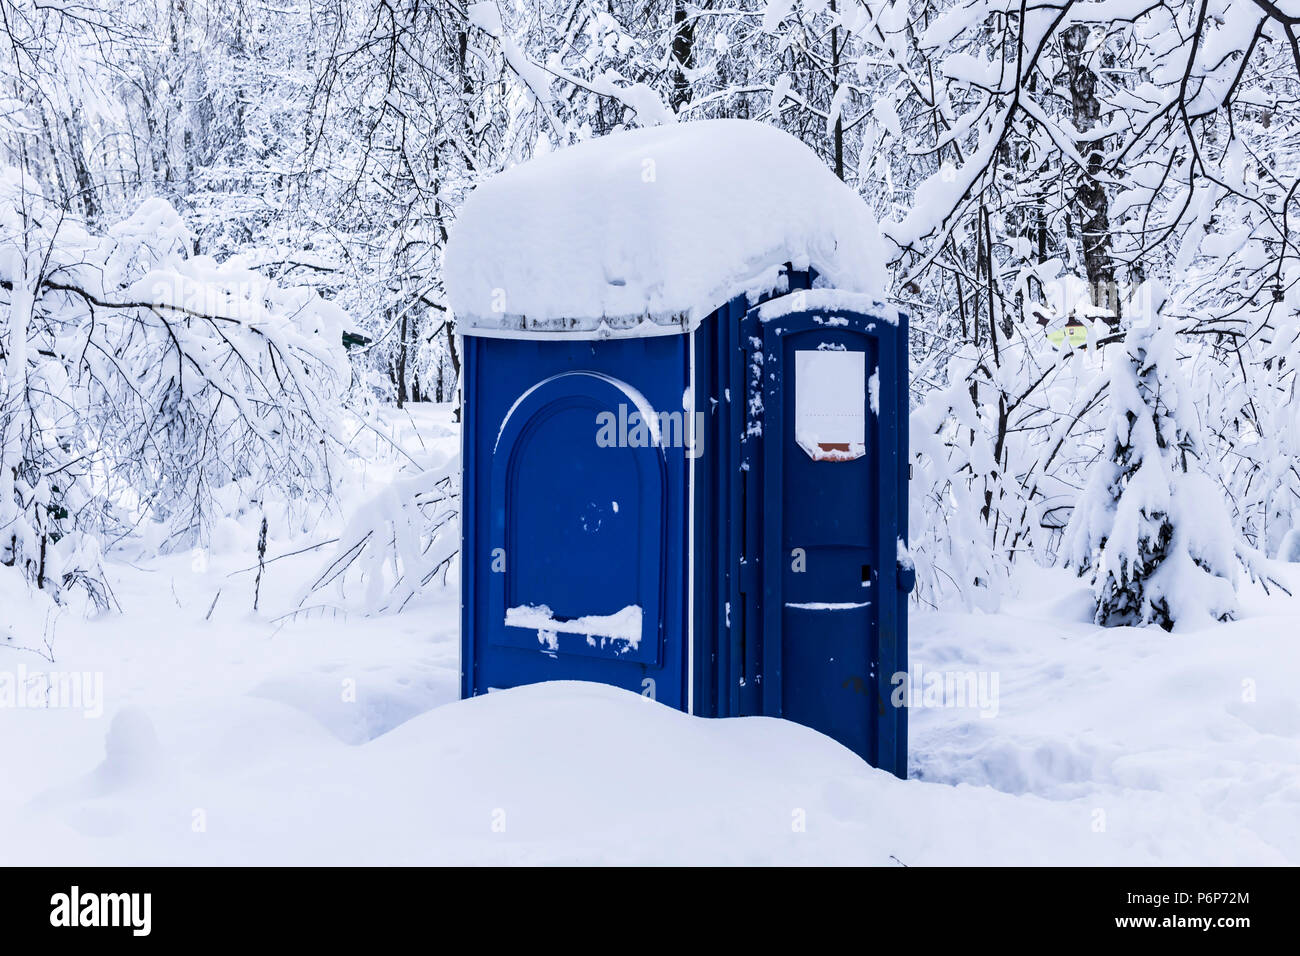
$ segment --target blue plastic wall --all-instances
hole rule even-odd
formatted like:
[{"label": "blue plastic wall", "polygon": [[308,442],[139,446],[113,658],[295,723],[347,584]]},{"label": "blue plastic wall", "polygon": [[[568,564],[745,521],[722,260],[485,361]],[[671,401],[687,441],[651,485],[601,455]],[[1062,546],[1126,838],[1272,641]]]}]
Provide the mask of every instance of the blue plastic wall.
[{"label": "blue plastic wall", "polygon": [[[687,336],[596,341],[545,341],[466,337],[463,375],[464,478],[462,692],[464,696],[555,678],[600,681],[644,693],[672,707],[686,707],[686,573],[688,546],[686,448],[642,445],[635,426],[640,407],[680,410],[688,367]],[[540,641],[537,629],[505,625],[506,608],[546,605],[557,620],[612,614],[632,604],[643,608],[643,631],[638,641],[600,640],[556,631],[553,641]],[[611,414],[625,441],[608,448],[598,445]]]}]

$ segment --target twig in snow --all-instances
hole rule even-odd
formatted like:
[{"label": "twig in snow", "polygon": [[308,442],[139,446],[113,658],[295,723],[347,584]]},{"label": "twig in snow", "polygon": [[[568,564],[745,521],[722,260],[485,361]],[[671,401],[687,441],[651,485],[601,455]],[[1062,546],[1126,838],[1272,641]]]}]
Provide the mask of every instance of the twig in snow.
[{"label": "twig in snow", "polygon": [[214,610],[221,593],[221,589],[219,587],[203,620],[209,621]]},{"label": "twig in snow", "polygon": [[258,544],[258,568],[255,580],[255,588],[253,610],[257,612],[260,598],[260,583],[264,572],[268,524],[264,514],[261,521]]}]

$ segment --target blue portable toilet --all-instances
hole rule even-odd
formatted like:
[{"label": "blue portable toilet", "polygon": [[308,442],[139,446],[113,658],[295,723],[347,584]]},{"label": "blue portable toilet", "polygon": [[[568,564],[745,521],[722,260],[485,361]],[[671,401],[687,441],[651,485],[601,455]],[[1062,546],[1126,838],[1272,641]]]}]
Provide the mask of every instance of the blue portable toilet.
[{"label": "blue portable toilet", "polygon": [[750,121],[716,120],[621,132],[533,159],[491,178],[468,198],[453,230],[444,263],[449,299],[463,339],[462,696],[558,678],[615,684],[700,716],[782,716],[829,734],[878,767],[906,776],[906,708],[893,705],[894,675],[906,672],[907,524],[907,328],[905,315],[883,303],[884,253],[875,222],[863,201],[796,139],[773,127]]}]

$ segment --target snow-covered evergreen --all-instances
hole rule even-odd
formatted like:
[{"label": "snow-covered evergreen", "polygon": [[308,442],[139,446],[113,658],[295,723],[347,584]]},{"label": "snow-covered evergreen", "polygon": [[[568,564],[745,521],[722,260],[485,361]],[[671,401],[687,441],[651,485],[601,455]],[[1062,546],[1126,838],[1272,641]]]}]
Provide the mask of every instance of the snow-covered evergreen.
[{"label": "snow-covered evergreen", "polygon": [[1095,622],[1104,626],[1156,624],[1168,630],[1230,619],[1237,610],[1236,586],[1239,564],[1235,532],[1219,486],[1212,480],[1189,389],[1182,378],[1174,330],[1160,315],[1167,298],[1158,284],[1149,281],[1128,304],[1132,325],[1120,345],[1109,348],[1110,374],[1102,457],[1093,467],[1066,532],[1065,561],[1091,578],[1096,598]]}]

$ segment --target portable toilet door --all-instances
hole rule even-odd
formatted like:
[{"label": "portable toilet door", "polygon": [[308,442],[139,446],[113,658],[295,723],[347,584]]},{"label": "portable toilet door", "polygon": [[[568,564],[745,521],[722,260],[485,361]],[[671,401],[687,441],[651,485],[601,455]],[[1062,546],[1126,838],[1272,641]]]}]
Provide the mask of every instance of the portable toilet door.
[{"label": "portable toilet door", "polygon": [[808,290],[771,300],[747,312],[744,335],[751,367],[749,407],[761,410],[759,528],[762,653],[762,713],[787,718],[826,733],[880,768],[906,776],[906,710],[891,699],[896,674],[906,671],[906,598],[913,578],[900,563],[900,541],[906,541],[906,371],[905,318],[893,310],[828,290]]},{"label": "portable toilet door", "polygon": [[681,400],[680,370],[685,364],[685,337],[540,341],[468,334],[465,338],[463,441],[466,498],[462,548],[469,558],[463,571],[462,696],[549,680],[588,680],[623,687],[680,709],[685,704],[685,602],[687,464],[684,449],[659,440],[656,409]]}]

